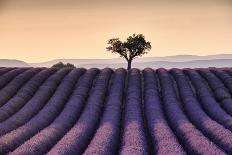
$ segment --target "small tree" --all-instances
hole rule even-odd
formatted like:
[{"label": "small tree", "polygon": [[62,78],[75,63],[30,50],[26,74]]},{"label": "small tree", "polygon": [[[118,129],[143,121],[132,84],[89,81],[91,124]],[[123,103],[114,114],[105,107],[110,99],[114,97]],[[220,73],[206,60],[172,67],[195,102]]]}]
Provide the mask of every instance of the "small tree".
[{"label": "small tree", "polygon": [[77,68],[73,65],[74,64],[68,63],[67,62],[66,67],[73,68]]},{"label": "small tree", "polygon": [[70,63],[64,64],[63,62],[59,62],[55,64],[51,67],[62,68],[74,68],[76,67],[72,64]]},{"label": "small tree", "polygon": [[140,34],[136,35],[137,34],[133,34],[133,35],[128,37],[127,40],[128,41],[123,42],[118,39],[120,38],[113,38],[107,41],[110,46],[106,48],[108,52],[109,51],[113,53],[117,53],[121,55],[119,56],[122,57],[126,59],[128,63],[128,65],[127,69],[130,70],[131,68],[131,66],[132,60],[138,56],[141,56],[147,53],[151,48],[151,43],[146,41],[144,35]]}]

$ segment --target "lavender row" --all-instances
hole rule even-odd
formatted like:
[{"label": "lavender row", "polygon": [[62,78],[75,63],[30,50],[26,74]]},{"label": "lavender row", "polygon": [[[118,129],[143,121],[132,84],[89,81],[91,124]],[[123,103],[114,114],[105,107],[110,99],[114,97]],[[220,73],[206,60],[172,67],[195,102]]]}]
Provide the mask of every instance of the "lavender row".
[{"label": "lavender row", "polygon": [[139,70],[137,69],[132,69],[128,74],[128,84],[125,109],[124,116],[123,132],[122,137],[120,154],[124,155],[131,154],[141,154],[146,155],[144,154],[149,154],[148,146],[145,134],[144,128],[144,124],[142,114],[142,110],[141,81],[141,75]]},{"label": "lavender row", "polygon": [[160,98],[157,81],[156,79],[157,77],[154,71],[155,70],[149,69],[151,68],[147,68],[143,70],[144,80],[144,92],[145,108],[145,116],[148,124],[149,134],[151,135],[152,143],[154,150],[153,149],[153,154],[162,155],[177,154],[181,155],[182,154],[186,154],[182,147],[179,143],[175,135],[170,128],[166,120]]},{"label": "lavender row", "polygon": [[223,69],[222,67],[222,71],[223,70],[229,74],[231,77],[232,75],[232,68],[227,68]]},{"label": "lavender row", "polygon": [[114,74],[114,78],[110,89],[109,96],[107,100],[104,113],[100,124],[93,138],[84,153],[84,155],[93,155],[91,154],[100,155],[109,155],[117,154],[120,132],[120,124],[122,109],[122,104],[124,88],[124,84],[125,80],[126,72],[124,69],[117,69]]},{"label": "lavender row", "polygon": [[[232,100],[231,96],[229,92],[221,80],[214,74],[207,69],[206,69],[199,70],[200,74],[204,77],[211,88],[213,90],[214,96],[218,101],[225,111],[229,113],[232,117]],[[223,74],[224,72],[222,71],[223,73],[219,75],[221,76],[225,75]],[[232,78],[232,77],[227,74],[228,76]],[[231,86],[231,84],[227,85],[230,86]],[[230,79],[225,79],[227,80],[231,79],[229,78]],[[227,81],[226,83],[228,83]]]},{"label": "lavender row", "polygon": [[157,71],[161,86],[162,95],[164,104],[164,108],[167,115],[169,121],[174,131],[183,144],[188,154],[225,154],[220,148],[213,143],[198,130],[188,119],[185,114],[182,110],[180,106],[180,102],[177,97],[176,94],[171,77],[165,69],[158,69]]},{"label": "lavender row", "polygon": [[62,111],[51,124],[42,130],[23,144],[16,149],[12,154],[25,154],[23,155],[32,154],[34,155],[39,154],[43,154],[48,152],[64,135],[74,124],[77,120],[80,115],[81,111],[83,110],[84,104],[88,96],[88,94],[91,88],[93,80],[98,72],[98,70],[96,69],[91,69],[86,72],[76,84],[75,88],[71,96]]},{"label": "lavender row", "polygon": [[192,122],[207,136],[216,144],[222,148],[226,152],[231,154],[232,152],[232,133],[227,129],[213,120],[205,113],[200,104],[196,98],[186,77],[182,71],[178,69],[174,69],[171,71],[177,83],[180,94],[181,99],[184,105],[184,109]]},{"label": "lavender row", "polygon": [[216,99],[217,100],[219,101],[217,102],[223,102],[224,99],[231,98],[230,94],[229,94],[224,85],[216,76],[207,69],[200,69],[198,70],[197,70],[200,74],[206,81],[211,89],[212,89],[213,95]]},{"label": "lavender row", "polygon": [[10,117],[15,113],[21,109],[33,96],[38,89],[47,78],[51,76],[56,70],[55,68],[51,68],[49,69],[45,69],[43,70],[33,77],[21,88],[20,89],[14,97],[13,97],[5,104],[0,108],[0,122],[2,122],[9,118]]},{"label": "lavender row", "polygon": [[232,92],[232,76],[231,76],[225,71],[221,69],[211,69],[210,71],[214,73],[225,85],[229,91],[231,94]]},{"label": "lavender row", "polygon": [[0,76],[2,76],[8,72],[14,69],[15,68],[10,68],[6,67],[8,68],[1,68],[0,71]]},{"label": "lavender row", "polygon": [[28,69],[30,68],[15,68],[17,69],[10,70],[10,71],[6,73],[1,76],[0,77],[0,90],[4,87],[13,79],[18,75],[22,73]]},{"label": "lavender row", "polygon": [[63,108],[69,96],[73,89],[73,87],[79,78],[85,71],[84,69],[74,69],[64,78],[59,86],[53,95],[49,100],[47,104],[41,109],[41,111],[33,117],[25,124],[1,137],[0,138],[0,145],[3,149],[0,149],[0,153],[7,153],[10,151],[12,151],[20,145],[25,141],[44,128],[50,124],[55,118]]},{"label": "lavender row", "polygon": [[73,154],[77,155],[82,154],[89,143],[94,134],[100,120],[100,118],[104,105],[104,100],[108,89],[108,85],[111,75],[113,71],[111,69],[107,68],[101,71],[96,80],[96,82],[92,89],[91,95],[89,97],[85,107],[80,117],[76,123],[58,142],[48,153],[48,154],[53,155],[55,154],[60,155]]},{"label": "lavender row", "polygon": [[187,74],[191,81],[196,91],[196,93],[200,101],[202,106],[209,116],[224,126],[231,131],[232,131],[232,118],[229,114],[224,111],[220,105],[215,99],[213,96],[212,91],[211,93],[206,83],[202,77],[195,70],[191,69],[188,69],[183,71]]},{"label": "lavender row", "polygon": [[39,89],[35,94],[22,108],[9,118],[6,120],[0,123],[0,136],[1,136],[11,131],[24,124],[28,121],[35,115],[40,111],[50,98],[56,90],[57,87],[64,77],[70,70],[68,69],[64,69],[57,71],[57,72],[47,79],[43,85],[41,85]]},{"label": "lavender row", "polygon": [[26,71],[20,74],[13,79],[10,83],[0,90],[0,107],[4,105],[8,100],[14,96],[17,92],[24,84],[25,83],[36,74],[40,71],[42,70],[38,68],[33,69],[29,69]]}]

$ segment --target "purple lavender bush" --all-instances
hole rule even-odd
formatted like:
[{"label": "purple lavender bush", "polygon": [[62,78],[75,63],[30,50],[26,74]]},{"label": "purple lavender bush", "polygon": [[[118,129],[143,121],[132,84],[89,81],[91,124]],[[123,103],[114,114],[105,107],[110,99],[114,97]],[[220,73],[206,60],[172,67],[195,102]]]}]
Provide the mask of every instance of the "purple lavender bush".
[{"label": "purple lavender bush", "polygon": [[144,82],[144,94],[145,116],[147,121],[149,132],[151,136],[153,149],[153,154],[163,155],[172,154],[186,154],[184,150],[180,144],[179,143],[175,135],[170,128],[166,120],[163,109],[159,93],[157,81],[157,76],[155,73],[155,71],[149,68],[147,68],[143,70]]},{"label": "purple lavender bush", "polygon": [[188,75],[189,79],[190,77],[191,82],[195,89],[196,94],[199,99],[201,102],[201,104],[204,109],[210,117],[218,122],[224,126],[231,131],[232,131],[232,118],[229,114],[224,111],[220,105],[215,99],[212,91],[210,91],[206,83],[202,77],[195,70],[191,69],[187,69],[183,71]]},{"label": "purple lavender bush", "polygon": [[198,129],[199,129],[216,144],[222,148],[225,151],[230,154],[232,153],[232,133],[227,129],[226,129],[221,125],[209,117],[202,108],[199,102],[195,96],[188,81],[186,77],[182,71],[178,69],[172,69],[171,72],[175,79],[177,83],[181,99],[182,100],[184,109],[189,117],[189,118]]},{"label": "purple lavender bush", "polygon": [[66,69],[64,69],[56,72],[56,73],[46,80],[46,82],[42,85],[41,85],[39,89],[32,98],[28,101],[26,105],[22,107],[22,108],[9,118],[6,120],[0,123],[0,136],[1,136],[11,131],[24,124],[28,121],[35,115],[39,112],[51,97],[56,90],[57,87],[64,77],[70,70]]},{"label": "purple lavender bush", "polygon": [[[79,78],[85,71],[84,69],[74,69],[65,77],[61,84],[57,89],[53,96],[52,96],[48,102],[41,111],[25,124],[1,137],[0,138],[0,145],[1,145],[3,149],[0,149],[0,153],[8,153],[8,152],[13,150],[21,144],[26,140],[33,136],[36,133],[51,123],[60,111],[61,111],[69,96],[72,91],[74,85]],[[14,141],[10,140],[14,138]]]},{"label": "purple lavender bush", "polygon": [[0,108],[0,122],[2,122],[9,118],[10,117],[26,104],[33,96],[38,89],[47,78],[57,70],[53,68],[49,68],[51,69],[45,69],[43,70],[33,77],[22,87],[20,89],[8,102],[1,107]]},{"label": "purple lavender bush", "polygon": [[92,84],[93,81],[98,72],[99,72],[98,69],[90,69],[84,74],[76,84],[76,85],[71,96],[68,101],[65,105],[63,110],[62,111],[55,119],[51,124],[42,130],[27,141],[21,145],[15,150],[10,154],[25,154],[23,155],[30,154],[42,154],[46,153],[54,146],[74,124],[77,120],[82,111],[89,92],[91,88]]},{"label": "purple lavender bush", "polygon": [[76,123],[58,142],[58,143],[47,153],[51,155],[58,154],[56,155],[77,154],[82,154],[89,143],[91,139],[94,135],[96,129],[97,129],[100,119],[102,111],[104,107],[104,100],[108,90],[108,85],[113,71],[111,69],[107,68],[102,70],[100,74],[99,74],[93,87],[90,95],[83,111],[80,117]]},{"label": "purple lavender bush", "polygon": [[6,67],[8,68],[1,68],[0,71],[0,76],[2,76],[8,72],[14,69],[15,68],[10,68]]},{"label": "purple lavender bush", "polygon": [[22,86],[25,83],[36,74],[40,71],[42,70],[38,68],[32,68],[34,69],[29,69],[21,74],[20,74],[17,76],[6,86],[0,90],[0,107],[4,105],[9,99],[13,97]]},{"label": "purple lavender bush", "polygon": [[117,154],[118,145],[120,138],[119,139],[120,133],[120,128],[122,109],[123,96],[126,71],[123,69],[117,69],[114,74],[114,75],[110,89],[109,95],[107,99],[101,122],[95,134],[87,148],[83,154],[86,155],[91,155],[93,154],[98,155],[102,155]]},{"label": "purple lavender bush", "polygon": [[142,95],[141,88],[141,74],[139,70],[137,69],[131,69],[128,74],[128,84],[125,104],[125,108],[123,124],[123,131],[122,136],[120,153],[121,155],[134,154],[141,154],[145,155],[150,153],[149,152],[147,140],[145,135],[144,124],[143,126],[144,122],[142,115],[142,98],[141,93]]},{"label": "purple lavender bush", "polygon": [[[198,71],[206,80],[211,89],[214,94],[214,96],[216,99],[220,104],[223,109],[231,115],[232,115],[232,99],[228,89],[225,86],[221,80],[215,75],[207,69],[202,69]],[[231,84],[227,85],[230,86],[231,86]],[[225,79],[228,80],[230,79]],[[228,83],[227,81],[226,83]]]},{"label": "purple lavender bush", "polygon": [[11,70],[5,74],[3,74],[0,78],[0,90],[4,87],[13,79],[18,75],[24,72],[30,68],[16,68],[12,70]]},{"label": "purple lavender bush", "polygon": [[[189,120],[185,114],[182,110],[180,106],[180,102],[177,97],[173,84],[173,82],[168,72],[164,69],[158,69],[157,71],[161,86],[162,95],[164,104],[164,108],[167,115],[169,121],[173,129],[176,133],[178,138],[180,139],[184,146],[188,154],[225,154],[220,148],[213,143],[198,130]],[[205,146],[203,147],[198,147],[200,146]]]}]

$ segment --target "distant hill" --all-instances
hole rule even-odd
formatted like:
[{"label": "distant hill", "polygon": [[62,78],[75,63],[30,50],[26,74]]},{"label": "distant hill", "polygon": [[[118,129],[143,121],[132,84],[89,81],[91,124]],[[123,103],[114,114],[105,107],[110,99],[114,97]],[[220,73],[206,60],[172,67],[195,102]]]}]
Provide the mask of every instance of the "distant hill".
[{"label": "distant hill", "polygon": [[[232,67],[232,59],[216,59],[214,60],[197,60],[181,62],[160,61],[145,62],[141,63],[137,62],[133,63],[132,67],[142,69],[147,67],[154,68],[165,68],[169,69],[174,68],[196,68],[215,67]],[[117,68],[122,67],[126,68],[128,64],[124,63],[119,63],[117,64],[85,64],[79,65],[79,67],[90,68],[94,67],[101,68],[109,67],[112,68]]]},{"label": "distant hill", "polygon": [[[218,55],[201,56],[191,55],[178,55],[174,56],[158,57],[144,57],[135,59],[133,63],[133,66],[136,66],[136,63],[152,63],[156,62],[155,64],[160,63],[158,64],[162,65],[167,63],[167,65],[174,64],[170,62],[188,62],[193,63],[190,61],[201,60],[216,60],[231,59],[232,61],[232,54],[222,54]],[[30,63],[31,66],[38,67],[50,67],[54,64],[58,63],[59,62],[68,63],[68,62],[73,64],[78,67],[79,66],[90,66],[92,67],[96,65],[99,66],[110,66],[114,65],[121,64],[121,66],[125,66],[126,63],[124,59],[122,58],[117,58],[113,59],[58,59],[45,62],[37,63]]]},{"label": "distant hill", "polygon": [[[222,54],[218,55],[201,56],[191,55],[179,55],[175,56],[159,57],[144,57],[135,59],[132,65],[132,67],[139,68],[141,69],[146,67],[159,68],[161,67],[166,68],[183,68],[190,67],[188,68],[210,67],[232,67],[232,54]],[[75,65],[77,67],[82,67],[89,68],[96,67],[100,68],[111,67],[111,68],[126,67],[127,65],[126,61],[122,58],[116,58],[114,59],[57,59],[45,62],[37,63],[27,63],[22,61],[16,60],[0,59],[0,67],[30,67],[28,66],[37,67],[50,67],[55,64],[59,62],[68,63],[68,62]]]},{"label": "distant hill", "polygon": [[198,60],[206,60],[223,59],[232,59],[232,54],[219,54],[217,55],[200,56],[192,55],[178,55],[174,56],[158,57],[147,57],[136,59],[135,62],[143,62],[160,61],[165,61],[178,62],[182,62]]},{"label": "distant hill", "polygon": [[29,67],[31,66],[27,63],[23,61],[17,60],[4,59],[0,59],[0,67]]}]

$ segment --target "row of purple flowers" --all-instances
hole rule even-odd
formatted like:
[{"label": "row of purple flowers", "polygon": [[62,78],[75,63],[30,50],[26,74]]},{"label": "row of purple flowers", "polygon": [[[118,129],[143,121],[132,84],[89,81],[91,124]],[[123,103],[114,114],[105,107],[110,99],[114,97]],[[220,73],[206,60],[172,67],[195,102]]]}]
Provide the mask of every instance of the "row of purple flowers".
[{"label": "row of purple flowers", "polygon": [[[58,108],[54,105],[56,105],[61,108],[63,103],[69,95],[68,93],[72,88],[72,86],[75,81],[69,82],[75,74],[71,74],[69,69],[62,69],[48,79],[40,88],[31,100],[16,113],[11,117],[5,121],[0,124],[0,134],[2,135],[0,138],[0,153],[4,154],[10,151],[12,151],[17,147],[23,142],[32,136],[42,128],[44,122],[50,122],[49,118],[43,117],[42,114],[49,115],[53,118],[56,113],[56,110],[50,111],[46,109],[52,108],[50,110]],[[67,75],[64,80],[63,79],[65,75]],[[84,71],[79,71],[82,73]],[[62,83],[59,85],[60,81]]]},{"label": "row of purple flowers", "polygon": [[140,70],[136,69],[132,69],[128,74],[128,86],[126,94],[125,107],[123,125],[123,131],[121,143],[121,147],[120,154],[124,155],[133,154],[142,154],[144,155],[149,154],[148,145],[145,133],[144,126],[144,122],[142,114],[142,102],[141,79],[141,75]]},{"label": "row of purple flowers", "polygon": [[208,138],[204,136],[202,132],[197,129],[188,118],[182,109],[180,100],[178,100],[176,92],[173,85],[173,81],[171,77],[168,72],[164,69],[158,69],[157,71],[161,86],[161,90],[164,104],[164,108],[171,126],[176,135],[185,148],[186,152],[190,154],[225,154],[218,146],[211,142]]},{"label": "row of purple flowers", "polygon": [[108,90],[108,86],[111,76],[113,72],[111,69],[105,68],[107,69],[103,69],[97,77],[96,80],[89,97],[88,98],[86,105],[77,121],[74,125],[57,143],[57,144],[47,153],[51,155],[58,154],[56,155],[77,154],[82,154],[88,145],[91,139],[94,135],[96,129],[97,129],[104,106],[105,98],[107,95]]},{"label": "row of purple flowers", "polygon": [[218,123],[209,117],[206,112],[202,109],[201,104],[193,92],[191,88],[191,86],[185,75],[181,70],[177,69],[173,69],[171,72],[174,77],[176,82],[177,82],[178,88],[180,94],[184,109],[187,115],[193,124],[200,130],[204,133],[204,135],[210,138],[210,140],[219,146],[225,151],[228,153],[232,153],[232,133],[222,125]]},{"label": "row of purple flowers", "polygon": [[214,97],[212,90],[208,87],[207,83],[203,78],[197,71],[192,69],[184,70],[184,72],[187,74],[191,81],[196,91],[196,94],[198,98],[201,102],[201,104],[204,109],[210,117],[224,126],[231,131],[232,131],[232,117],[221,107],[219,101],[218,103]]},{"label": "row of purple flowers", "polygon": [[7,68],[3,67],[1,68],[0,69],[0,76],[1,76],[14,69],[16,68]]},{"label": "row of purple flowers", "polygon": [[154,70],[153,70],[149,68],[143,70],[144,82],[144,104],[146,120],[147,120],[149,134],[151,135],[152,146],[153,150],[153,154],[163,155],[172,154],[186,154],[182,147],[179,143],[175,135],[170,128],[166,120],[160,95],[157,78],[157,75]]},{"label": "row of purple flowers", "polygon": [[[74,89],[70,97],[60,113],[59,114],[53,121],[53,122],[43,129],[36,134],[31,138],[17,148],[12,154],[39,154],[37,153],[43,154],[48,152],[65,134],[75,123],[80,115],[82,110],[84,106],[93,82],[93,80],[99,71],[96,69],[90,69],[80,78],[76,84]],[[73,74],[77,74],[77,72],[73,72]]]},{"label": "row of purple flowers", "polygon": [[8,83],[18,75],[21,73],[26,72],[24,71],[28,70],[28,68],[18,68],[14,69],[10,69],[6,71],[3,72],[6,74],[1,75],[0,80],[0,89],[4,88]]},{"label": "row of purple flowers", "polygon": [[[108,68],[102,70],[94,69],[86,70],[82,68],[76,69],[59,69],[52,68],[48,69],[40,68],[35,69],[29,68],[18,69],[16,68],[0,68],[0,154],[4,154],[8,153],[13,154],[83,154],[87,155],[94,154],[100,155],[117,154],[211,154],[232,154],[232,100],[231,96],[232,88],[232,71],[228,69],[172,69],[169,71],[162,69],[154,70],[146,67],[142,72],[137,69],[133,69],[127,73],[125,69],[117,69],[114,71]],[[127,88],[124,90],[126,79],[126,74],[128,78]]]},{"label": "row of purple flowers", "polygon": [[11,82],[6,85],[8,86],[6,86],[0,90],[0,107],[5,104],[8,100],[12,98],[22,86],[36,74],[40,71],[42,70],[39,68],[32,68],[34,69],[29,69],[26,71],[20,74],[14,78]]},{"label": "row of purple flowers", "polygon": [[84,153],[84,155],[91,155],[93,154],[98,155],[102,155],[117,154],[118,152],[120,137],[121,118],[122,114],[123,101],[124,87],[126,72],[124,69],[117,69],[114,73],[114,78],[113,76],[112,84],[110,89],[108,98],[105,105],[105,109],[99,126],[95,134],[87,148]]},{"label": "row of purple flowers", "polygon": [[17,93],[1,107],[0,108],[0,122],[2,122],[9,118],[10,117],[15,113],[21,109],[33,96],[35,93],[46,79],[57,70],[53,68],[50,69],[45,69],[40,72],[33,77],[17,91]]},{"label": "row of purple flowers", "polygon": [[[228,90],[223,83],[223,82],[228,84],[228,81],[232,82],[232,77],[228,75],[228,74],[223,71],[218,75],[216,69],[212,71],[216,74],[211,73],[208,69],[202,69],[198,71],[200,72],[200,74],[205,78],[210,87],[213,91],[213,95],[217,101],[218,101],[225,111],[232,115],[232,99],[230,94]],[[223,79],[221,80],[219,79],[216,75],[217,75]],[[227,85],[230,87],[231,85],[232,84]],[[226,82],[225,80],[222,80],[226,78]]]}]

